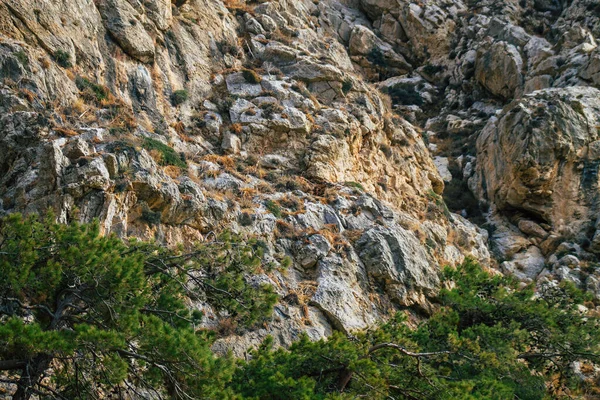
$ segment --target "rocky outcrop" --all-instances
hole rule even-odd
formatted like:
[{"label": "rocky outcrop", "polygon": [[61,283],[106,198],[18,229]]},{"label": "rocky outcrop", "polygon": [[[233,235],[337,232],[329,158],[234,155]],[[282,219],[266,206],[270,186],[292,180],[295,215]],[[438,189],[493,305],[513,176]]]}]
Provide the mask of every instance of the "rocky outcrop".
[{"label": "rocky outcrop", "polygon": [[[546,89],[527,96],[513,103],[497,118],[491,119],[480,135],[478,141],[477,186],[481,197],[493,203],[499,211],[520,211],[552,226],[552,230],[569,237],[580,235],[587,231],[595,219],[598,194],[598,183],[596,145],[599,138],[597,127],[600,113],[599,90],[592,88],[568,88],[564,89]],[[539,235],[539,229],[530,228],[527,233]]]},{"label": "rocky outcrop", "polygon": [[[593,0],[579,0],[559,5],[551,1],[522,0],[521,2],[433,0],[419,3],[401,0],[247,2],[131,0],[70,1],[14,0],[0,3],[0,213],[42,212],[51,207],[62,222],[98,218],[105,233],[188,244],[226,228],[265,242],[265,260],[278,266],[285,255],[293,261],[286,271],[274,271],[247,278],[274,285],[281,298],[272,320],[258,330],[222,339],[216,346],[239,355],[271,333],[280,345],[289,345],[303,331],[316,340],[334,331],[362,330],[384,320],[399,308],[424,316],[431,310],[439,289],[440,266],[461,262],[468,255],[525,281],[570,279],[597,293],[600,280],[592,265],[600,254],[600,223],[597,220],[598,125],[598,19]],[[216,328],[222,316],[205,308],[205,327]],[[489,228],[489,243],[499,262],[490,261],[488,231],[478,228],[472,222]]]},{"label": "rocky outcrop", "polygon": [[521,57],[515,46],[499,40],[488,47],[481,47],[478,51],[475,66],[475,74],[477,81],[481,84],[493,94],[508,99],[518,97],[519,93],[518,91],[521,87],[523,78],[521,72],[523,66],[523,62]]}]

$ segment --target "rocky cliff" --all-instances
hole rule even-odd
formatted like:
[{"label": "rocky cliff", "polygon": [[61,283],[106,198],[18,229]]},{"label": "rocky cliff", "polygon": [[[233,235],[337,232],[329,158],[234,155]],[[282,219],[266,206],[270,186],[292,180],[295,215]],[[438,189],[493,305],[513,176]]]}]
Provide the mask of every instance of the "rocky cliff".
[{"label": "rocky cliff", "polygon": [[[468,256],[529,281],[570,279],[600,296],[600,272],[595,268],[600,245],[597,215],[600,118],[600,47],[600,9],[594,0],[449,1],[336,0],[249,2],[238,0],[5,0],[0,6],[0,212],[40,213],[52,208],[61,221],[100,219],[104,233],[158,240],[170,246],[211,239],[216,231],[227,229],[264,240],[267,260],[277,264],[289,255],[293,264],[285,270],[247,279],[274,284],[281,297],[272,321],[262,329],[222,339],[218,345],[240,353],[270,333],[285,345],[304,331],[314,338],[328,335],[334,329],[350,332],[374,325],[399,309],[410,309],[416,316],[428,314],[439,287],[440,266],[456,264]],[[206,326],[218,324],[219,317],[206,310]]]}]

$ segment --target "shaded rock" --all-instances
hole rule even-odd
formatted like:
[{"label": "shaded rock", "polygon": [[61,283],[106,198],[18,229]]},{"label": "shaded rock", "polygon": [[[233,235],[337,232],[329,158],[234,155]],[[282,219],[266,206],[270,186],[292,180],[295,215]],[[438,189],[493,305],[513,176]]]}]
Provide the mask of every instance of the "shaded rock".
[{"label": "shaded rock", "polygon": [[541,226],[534,222],[529,220],[521,219],[518,223],[518,227],[521,232],[531,236],[535,236],[544,239],[549,235]]},{"label": "shaded rock", "polygon": [[495,95],[500,96],[506,99],[510,99],[517,96],[523,80],[522,74],[523,62],[521,57],[515,46],[502,41],[499,41],[492,44],[489,48],[483,47],[478,50],[475,66],[475,76],[478,82]]}]

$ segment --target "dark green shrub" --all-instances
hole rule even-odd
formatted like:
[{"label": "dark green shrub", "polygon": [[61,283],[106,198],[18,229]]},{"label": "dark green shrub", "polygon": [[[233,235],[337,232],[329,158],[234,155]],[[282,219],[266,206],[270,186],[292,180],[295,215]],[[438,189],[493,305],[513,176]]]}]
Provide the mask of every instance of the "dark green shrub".
[{"label": "dark green shrub", "polygon": [[384,54],[379,47],[373,47],[370,51],[367,56],[367,60],[374,64],[374,65],[382,67],[386,65],[385,55]]},{"label": "dark green shrub", "polygon": [[59,49],[54,52],[54,58],[58,65],[64,68],[68,68],[72,67],[71,58],[69,53],[65,51]]},{"label": "dark green shrub", "polygon": [[408,105],[415,105],[420,106],[423,104],[423,100],[421,96],[415,89],[412,85],[403,83],[385,89],[384,92],[387,93],[395,104]]},{"label": "dark green shrub", "polygon": [[423,67],[423,72],[428,75],[432,76],[444,70],[444,67],[439,65],[436,65],[428,64]]},{"label": "dark green shrub", "polygon": [[171,101],[174,106],[178,106],[188,100],[189,96],[189,94],[187,90],[183,89],[182,90],[178,90],[172,93],[171,97]]},{"label": "dark green shrub", "polygon": [[186,168],[187,164],[180,154],[177,153],[174,149],[163,143],[157,140],[150,138],[145,138],[144,140],[143,147],[148,150],[156,150],[162,154],[161,161],[160,160],[161,165],[171,165],[176,166],[182,168]]},{"label": "dark green shrub", "polygon": [[347,79],[343,81],[342,86],[342,91],[345,95],[347,94],[352,90],[353,86],[352,80],[348,79]]},{"label": "dark green shrub", "polygon": [[257,84],[261,83],[262,79],[255,71],[248,69],[242,69],[242,74],[246,82],[253,84]]}]

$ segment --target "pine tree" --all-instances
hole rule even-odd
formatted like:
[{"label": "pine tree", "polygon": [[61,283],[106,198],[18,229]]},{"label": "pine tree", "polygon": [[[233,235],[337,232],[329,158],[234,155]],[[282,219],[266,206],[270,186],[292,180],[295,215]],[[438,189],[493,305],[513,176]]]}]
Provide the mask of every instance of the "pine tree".
[{"label": "pine tree", "polygon": [[230,357],[216,358],[210,350],[211,334],[194,328],[200,315],[186,307],[189,298],[200,297],[236,320],[241,326],[251,324],[269,314],[276,298],[271,287],[253,287],[246,284],[244,276],[260,266],[259,247],[244,244],[229,234],[212,243],[200,246],[192,253],[173,252],[153,244],[136,241],[125,242],[114,236],[101,237],[98,223],[62,225],[54,223],[52,215],[41,221],[35,217],[23,218],[19,215],[11,215],[0,222],[0,311],[0,370],[12,371],[14,377],[3,378],[3,382],[13,382],[17,387],[14,400],[28,399],[35,394],[52,398],[79,399],[115,397],[120,398],[230,398],[234,394],[224,386],[231,376],[234,364]]}]

